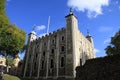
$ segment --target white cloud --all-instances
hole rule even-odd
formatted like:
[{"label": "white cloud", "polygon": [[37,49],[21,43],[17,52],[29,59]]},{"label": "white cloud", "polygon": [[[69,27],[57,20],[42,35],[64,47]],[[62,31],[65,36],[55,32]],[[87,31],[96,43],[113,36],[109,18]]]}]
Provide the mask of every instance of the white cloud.
[{"label": "white cloud", "polygon": [[111,32],[113,29],[113,27],[99,27],[99,32]]},{"label": "white cloud", "polygon": [[110,37],[109,39],[104,40],[104,44],[110,43],[110,39],[111,41]]},{"label": "white cloud", "polygon": [[46,26],[44,25],[40,25],[42,26],[37,26],[36,25],[35,30],[42,30],[46,29]]},{"label": "white cloud", "polygon": [[95,53],[99,53],[101,51],[95,48],[94,51]]},{"label": "white cloud", "polygon": [[109,4],[109,0],[68,0],[68,3],[67,3],[69,7],[73,7],[72,8],[78,11],[83,11],[81,12],[87,11],[87,16],[90,18],[95,17],[101,14],[103,14],[102,9],[103,6],[108,6]]}]

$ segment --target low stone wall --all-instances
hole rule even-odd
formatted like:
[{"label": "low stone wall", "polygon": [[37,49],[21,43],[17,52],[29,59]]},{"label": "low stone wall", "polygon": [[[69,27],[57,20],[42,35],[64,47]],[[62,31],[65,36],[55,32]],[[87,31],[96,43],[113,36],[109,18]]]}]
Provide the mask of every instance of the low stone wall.
[{"label": "low stone wall", "polygon": [[76,68],[76,73],[77,71],[76,76],[76,80],[120,80],[120,55],[115,55],[113,56],[107,56],[102,58],[98,58],[89,60],[88,59],[84,66],[81,66],[80,68],[80,66]]}]

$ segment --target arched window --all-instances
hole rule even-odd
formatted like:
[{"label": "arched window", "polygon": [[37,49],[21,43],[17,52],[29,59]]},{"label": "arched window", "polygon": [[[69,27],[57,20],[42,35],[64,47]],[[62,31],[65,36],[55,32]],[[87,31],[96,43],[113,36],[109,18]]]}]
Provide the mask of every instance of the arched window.
[{"label": "arched window", "polygon": [[54,49],[53,50],[52,48],[51,53],[54,54]]}]

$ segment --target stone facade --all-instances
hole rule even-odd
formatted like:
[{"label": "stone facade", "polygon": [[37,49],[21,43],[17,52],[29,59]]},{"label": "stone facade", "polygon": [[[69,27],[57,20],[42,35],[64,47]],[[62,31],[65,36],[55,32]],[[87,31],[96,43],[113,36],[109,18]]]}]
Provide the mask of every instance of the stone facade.
[{"label": "stone facade", "polygon": [[6,72],[6,61],[5,57],[0,56],[0,72]]},{"label": "stone facade", "polygon": [[33,31],[29,34],[28,43],[28,45],[24,59],[23,72],[23,77],[30,78],[41,79],[39,80],[48,79],[55,79],[57,80],[61,78],[67,80],[67,79],[72,80],[76,77],[76,73],[75,69],[76,67],[84,64],[87,59],[95,58],[93,40],[89,33],[86,37],[78,30],[78,22],[76,16],[71,12],[65,17],[66,19],[66,27],[48,34],[39,38],[36,37],[36,33]]},{"label": "stone facade", "polygon": [[20,60],[20,56],[21,55],[17,54],[14,59],[13,61],[14,67],[18,67]]}]

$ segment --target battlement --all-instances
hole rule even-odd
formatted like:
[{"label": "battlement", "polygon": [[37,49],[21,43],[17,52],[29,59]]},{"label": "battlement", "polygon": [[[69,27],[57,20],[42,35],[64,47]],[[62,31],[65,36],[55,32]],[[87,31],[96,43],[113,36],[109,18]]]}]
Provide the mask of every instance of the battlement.
[{"label": "battlement", "polygon": [[67,29],[64,27],[60,29],[55,30],[57,31],[50,32],[49,34],[41,35],[43,36],[36,38],[38,39],[33,40],[32,42],[39,40],[43,40],[41,39],[46,38],[53,35],[63,31]]}]

